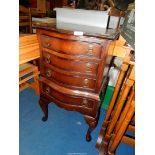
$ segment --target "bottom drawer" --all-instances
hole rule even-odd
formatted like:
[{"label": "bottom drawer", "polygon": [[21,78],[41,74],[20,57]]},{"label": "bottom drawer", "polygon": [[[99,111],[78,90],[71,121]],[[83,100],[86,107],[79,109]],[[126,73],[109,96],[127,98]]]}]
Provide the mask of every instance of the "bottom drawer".
[{"label": "bottom drawer", "polygon": [[96,112],[96,110],[98,106],[98,102],[94,100],[82,97],[78,97],[64,94],[54,90],[49,86],[48,85],[41,82],[40,81],[41,93],[42,93],[47,96],[51,98],[53,102],[66,109],[71,110],[78,111],[82,113],[88,115],[86,114],[91,115],[89,114],[94,113],[94,109]]}]

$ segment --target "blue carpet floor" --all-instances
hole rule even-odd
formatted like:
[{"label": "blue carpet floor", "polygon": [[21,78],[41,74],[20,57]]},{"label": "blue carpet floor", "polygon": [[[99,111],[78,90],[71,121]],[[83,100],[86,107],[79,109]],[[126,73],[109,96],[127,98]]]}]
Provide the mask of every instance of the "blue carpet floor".
[{"label": "blue carpet floor", "polygon": [[[54,104],[49,104],[49,116],[48,121],[44,122],[43,123],[41,119],[43,115],[42,111],[40,108],[38,103],[39,97],[35,95],[34,91],[30,89],[27,89],[20,93],[19,106],[19,117],[20,115],[19,124],[20,130],[19,137],[20,135],[19,143],[20,141],[19,151],[19,155],[98,155],[98,151],[95,147],[96,142],[102,123],[106,111],[102,108],[98,125],[92,133],[92,142],[85,142],[85,135],[88,128],[85,122],[83,117],[80,113],[74,112],[69,112],[63,109],[59,108]],[[116,155],[134,155],[135,153],[134,148],[128,145],[121,143],[117,150]]]}]

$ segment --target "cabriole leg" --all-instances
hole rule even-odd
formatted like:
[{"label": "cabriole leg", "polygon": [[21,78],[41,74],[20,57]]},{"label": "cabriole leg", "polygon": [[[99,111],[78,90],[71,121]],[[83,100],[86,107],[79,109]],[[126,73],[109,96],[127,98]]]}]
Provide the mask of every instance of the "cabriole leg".
[{"label": "cabriole leg", "polygon": [[40,96],[40,98],[39,103],[42,110],[44,114],[43,118],[42,116],[42,121],[46,121],[48,118],[48,104],[51,102],[49,100],[42,96]]}]

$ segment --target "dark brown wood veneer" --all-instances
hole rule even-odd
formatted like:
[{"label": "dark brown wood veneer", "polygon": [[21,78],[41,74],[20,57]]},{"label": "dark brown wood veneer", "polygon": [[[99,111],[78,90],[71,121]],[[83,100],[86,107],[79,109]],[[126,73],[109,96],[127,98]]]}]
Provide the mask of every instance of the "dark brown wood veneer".
[{"label": "dark brown wood veneer", "polygon": [[41,71],[40,80],[40,87],[41,93],[39,102],[42,109],[44,113],[43,121],[46,121],[48,117],[48,104],[52,101],[60,107],[68,110],[75,111],[79,112],[84,115],[86,122],[89,126],[86,136],[86,140],[89,141],[91,140],[91,134],[92,130],[96,127],[98,119],[98,115],[99,105],[100,98],[99,98],[102,88],[103,74],[108,48],[110,41],[117,37],[118,33],[111,34],[111,36],[106,34],[105,36],[95,35],[84,34],[83,36],[75,36],[72,31],[66,30],[59,30],[53,25],[42,25],[44,26],[37,25],[37,34],[40,46],[40,56],[41,54],[40,63],[40,73]]}]

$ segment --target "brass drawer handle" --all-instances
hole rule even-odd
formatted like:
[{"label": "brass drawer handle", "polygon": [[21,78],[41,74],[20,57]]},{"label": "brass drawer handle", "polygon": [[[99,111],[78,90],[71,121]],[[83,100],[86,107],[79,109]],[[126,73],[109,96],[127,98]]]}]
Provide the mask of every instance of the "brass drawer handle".
[{"label": "brass drawer handle", "polygon": [[88,87],[89,80],[88,79],[84,79],[84,82],[83,80],[84,87]]},{"label": "brass drawer handle", "polygon": [[87,99],[83,99],[82,106],[88,107],[88,100]]},{"label": "brass drawer handle", "polygon": [[52,73],[50,69],[49,69],[47,70],[46,71],[46,75],[47,77],[51,77]]},{"label": "brass drawer handle", "polygon": [[51,56],[48,54],[47,54],[45,59],[46,63],[50,64],[51,60],[50,61]]},{"label": "brass drawer handle", "polygon": [[48,94],[50,93],[50,88],[48,87],[45,88],[45,93]]},{"label": "brass drawer handle", "polygon": [[86,65],[86,71],[91,71],[91,65],[92,64],[88,63]]},{"label": "brass drawer handle", "polygon": [[50,47],[52,45],[48,42],[45,42],[44,46],[45,44],[45,47]]},{"label": "brass drawer handle", "polygon": [[87,55],[88,54],[89,55],[93,55],[93,45],[90,44],[88,47]]}]

